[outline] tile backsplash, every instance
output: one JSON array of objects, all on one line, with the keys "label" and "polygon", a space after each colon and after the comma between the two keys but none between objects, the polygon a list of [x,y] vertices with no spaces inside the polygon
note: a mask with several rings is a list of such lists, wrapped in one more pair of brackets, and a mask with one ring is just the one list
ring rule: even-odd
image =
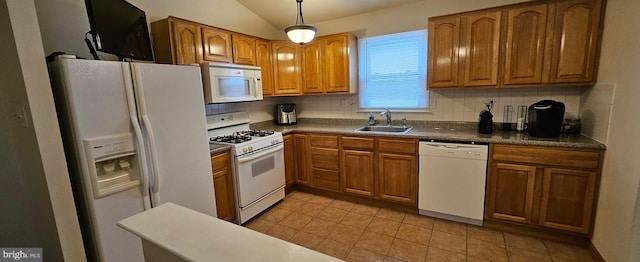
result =
[{"label": "tile backsplash", "polygon": [[[565,103],[565,117],[584,117],[583,128],[585,135],[592,137],[601,142],[605,142],[609,116],[608,113],[611,107],[611,98],[613,93],[611,85],[597,85],[591,88],[587,87],[547,87],[527,88],[440,90],[430,92],[429,103],[429,112],[393,112],[392,118],[397,120],[403,118],[408,120],[435,121],[458,121],[473,122],[478,121],[479,112],[485,109],[486,100],[493,100],[493,108],[494,122],[503,122],[503,109],[505,105],[512,105],[516,112],[519,105],[528,106],[538,101],[549,99]],[[263,101],[221,104],[211,104],[206,106],[207,114],[221,113],[244,110],[248,111],[252,122],[258,122],[272,120],[276,104],[283,103],[295,103],[297,112],[299,118],[332,118],[355,119],[368,119],[369,112],[360,112],[357,93],[350,95],[317,95],[290,97],[266,97]],[[375,114],[375,118],[379,121],[383,120],[382,116]]]},{"label": "tile backsplash", "polygon": [[585,89],[581,98],[580,109],[581,107],[581,117],[582,133],[587,136],[606,144],[608,139],[608,131],[615,89],[615,84],[596,84],[591,88]]}]

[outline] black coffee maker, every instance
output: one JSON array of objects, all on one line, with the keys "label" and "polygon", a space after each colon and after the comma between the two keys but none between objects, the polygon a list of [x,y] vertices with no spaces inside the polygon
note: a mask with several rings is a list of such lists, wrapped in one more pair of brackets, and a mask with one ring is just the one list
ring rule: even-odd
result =
[{"label": "black coffee maker", "polygon": [[529,106],[528,113],[528,131],[530,136],[541,138],[552,138],[559,137],[561,132],[563,119],[564,119],[565,106],[563,103],[551,100],[543,100]]}]

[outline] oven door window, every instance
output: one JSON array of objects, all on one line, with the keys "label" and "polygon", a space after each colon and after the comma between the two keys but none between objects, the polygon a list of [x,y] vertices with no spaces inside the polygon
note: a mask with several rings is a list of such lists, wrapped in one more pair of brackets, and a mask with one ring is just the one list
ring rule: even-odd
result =
[{"label": "oven door window", "polygon": [[268,173],[269,171],[274,169],[275,167],[275,157],[269,157],[262,160],[256,162],[251,165],[252,172],[251,172],[253,177]]},{"label": "oven door window", "polygon": [[238,191],[240,207],[245,207],[256,200],[272,192],[285,184],[284,171],[284,158],[283,149],[247,162],[236,159],[237,167],[237,171]]},{"label": "oven door window", "polygon": [[225,98],[237,98],[248,97],[252,95],[251,90],[251,85],[252,81],[248,78],[242,77],[221,77],[217,79],[219,88],[219,93],[220,97]]}]

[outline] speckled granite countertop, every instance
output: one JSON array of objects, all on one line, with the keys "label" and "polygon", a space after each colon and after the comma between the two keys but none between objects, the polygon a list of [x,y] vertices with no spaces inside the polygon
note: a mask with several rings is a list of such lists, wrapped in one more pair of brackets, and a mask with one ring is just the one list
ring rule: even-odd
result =
[{"label": "speckled granite countertop", "polygon": [[[275,125],[273,121],[267,121],[251,124],[251,129],[265,129],[279,131],[284,134],[309,132],[318,133],[329,133],[345,135],[409,138],[416,138],[422,140],[428,140],[458,142],[497,143],[544,146],[556,146],[576,148],[605,149],[606,145],[582,135],[572,134],[563,134],[557,138],[540,138],[530,137],[526,132],[504,131],[494,128],[493,134],[479,134],[477,131],[477,124],[472,122],[417,121],[407,121],[407,126],[415,126],[412,130],[406,134],[354,132],[354,129],[367,125],[367,120],[347,119],[311,119],[301,118],[296,125],[283,126],[279,125]],[[398,122],[394,121],[393,125],[402,125]]]}]

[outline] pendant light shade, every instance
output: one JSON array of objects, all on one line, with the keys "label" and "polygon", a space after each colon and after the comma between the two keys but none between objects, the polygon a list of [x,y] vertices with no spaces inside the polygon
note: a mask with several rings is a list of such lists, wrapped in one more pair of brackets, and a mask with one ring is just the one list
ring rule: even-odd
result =
[{"label": "pendant light shade", "polygon": [[301,5],[303,0],[296,0],[297,4],[297,11],[296,25],[288,27],[284,30],[290,40],[301,45],[308,42],[312,41],[315,36],[317,29],[313,26],[305,25],[302,13],[302,9]]}]

